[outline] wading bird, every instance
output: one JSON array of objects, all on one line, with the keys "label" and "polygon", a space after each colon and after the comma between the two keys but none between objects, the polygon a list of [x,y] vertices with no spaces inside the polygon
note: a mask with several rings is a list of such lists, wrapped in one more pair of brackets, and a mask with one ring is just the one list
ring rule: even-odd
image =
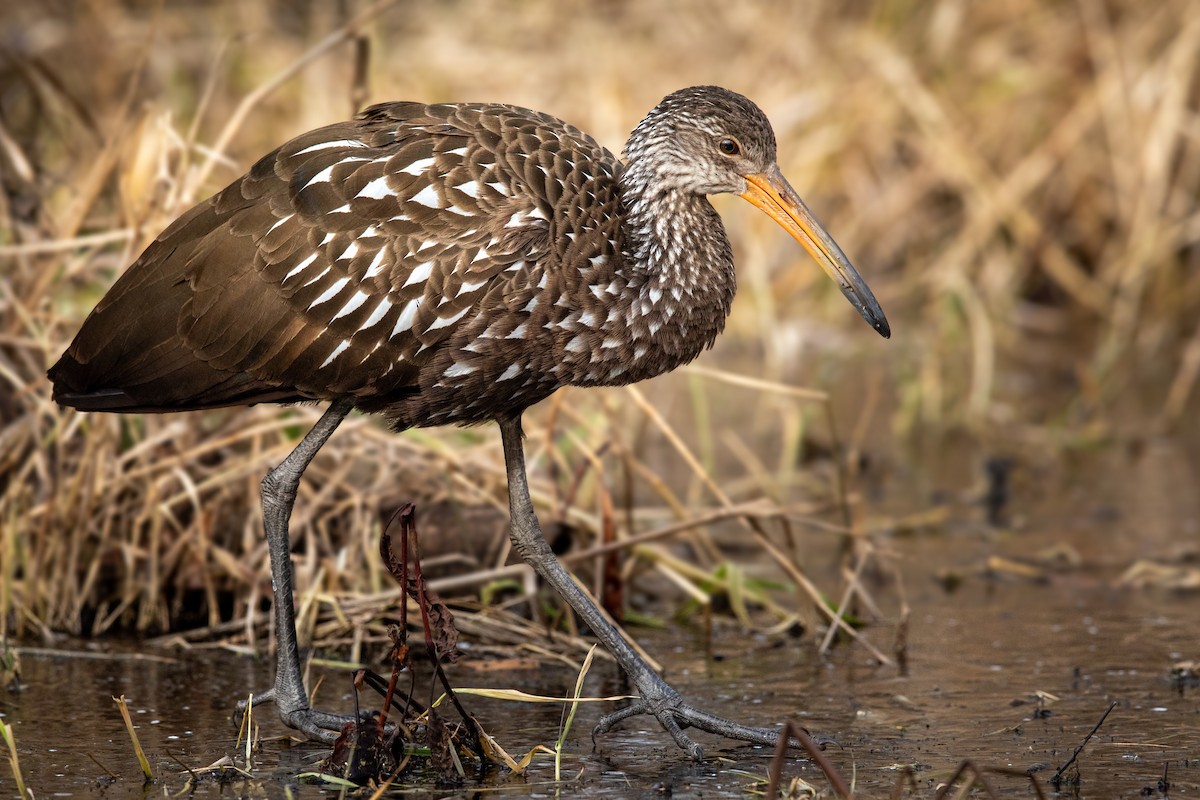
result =
[{"label": "wading bird", "polygon": [[636,714],[652,714],[680,747],[699,760],[702,750],[684,731],[688,726],[743,741],[775,744],[777,731],[738,724],[691,707],[642,659],[575,583],[543,538],[528,491],[521,427],[522,412],[563,386],[615,386],[651,378],[694,360],[724,327],[735,292],[735,269],[724,227],[706,195],[736,193],[760,208],[798,240],[879,334],[889,336],[889,324],[869,288],[782,175],[776,163],[776,137],[764,113],[749,99],[720,87],[685,88],[666,97],[634,128],[620,160],[582,131],[552,116],[508,105],[391,103],[370,107],[356,119],[307,132],[265,156],[229,187],[185,213],[155,240],[100,301],[63,357],[49,370],[57,402],[86,411],[169,412],[258,403],[330,402],[328,409],[290,455],[262,480],[263,513],[272,571],[278,652],[274,700],[284,723],[313,737],[330,740],[344,719],[310,708],[303,684],[295,630],[288,524],[301,475],[318,450],[352,409],[381,414],[394,428],[498,422],[506,462],[513,543],[520,556],[561,594],[614,656],[637,689],[639,699],[600,720],[598,733]]}]

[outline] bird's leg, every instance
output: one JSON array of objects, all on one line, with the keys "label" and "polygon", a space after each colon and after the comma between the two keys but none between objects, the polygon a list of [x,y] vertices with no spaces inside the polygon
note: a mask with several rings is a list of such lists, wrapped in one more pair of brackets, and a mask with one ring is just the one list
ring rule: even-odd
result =
[{"label": "bird's leg", "polygon": [[748,727],[691,707],[638,654],[614,625],[609,622],[559,561],[546,541],[535,513],[529,492],[524,458],[520,417],[499,420],[508,477],[512,541],[520,556],[563,597],[612,654],[639,691],[639,698],[630,705],[602,718],[593,732],[593,736],[606,732],[616,723],[633,716],[648,714],[654,716],[680,747],[696,760],[702,759],[702,748],[682,731],[688,726],[737,740],[772,746],[778,742],[779,732],[773,729]]},{"label": "bird's leg", "polygon": [[302,676],[293,603],[293,573],[290,551],[289,522],[302,474],[317,452],[355,405],[351,399],[338,399],[332,404],[292,452],[262,480],[261,486],[264,526],[268,544],[272,578],[277,654],[273,698],[283,723],[313,738],[332,742],[346,718],[317,711],[310,707]]}]

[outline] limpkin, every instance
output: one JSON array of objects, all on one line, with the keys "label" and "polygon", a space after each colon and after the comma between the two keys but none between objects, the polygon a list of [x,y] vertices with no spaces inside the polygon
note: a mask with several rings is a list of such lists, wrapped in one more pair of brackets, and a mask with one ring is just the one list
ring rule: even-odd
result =
[{"label": "limpkin", "polygon": [[639,692],[638,700],[600,719],[599,732],[638,714],[651,714],[690,755],[700,759],[701,748],[682,730],[689,726],[742,741],[775,744],[777,731],[741,725],[688,706],[602,615],[558,561],[542,535],[528,492],[520,415],[560,387],[628,384],[667,372],[696,358],[722,330],[736,290],[732,254],[720,218],[705,196],[733,192],[760,208],[798,240],[880,335],[890,336],[889,324],[867,285],[778,170],[774,132],[763,112],[747,98],[716,86],[686,88],[666,96],[633,130],[621,160],[580,130],[552,116],[508,105],[391,103],[370,107],[356,119],[307,132],[263,157],[243,177],[182,215],[155,240],[103,297],[50,375],[58,403],[88,411],[169,412],[258,403],[331,402],[298,446],[262,480],[263,513],[272,571],[278,653],[274,699],[284,724],[327,741],[344,718],[311,709],[304,689],[295,630],[288,524],[301,474],[351,409],[382,414],[394,428],[498,422],[508,478],[512,541],[520,555],[561,594],[614,656]]}]

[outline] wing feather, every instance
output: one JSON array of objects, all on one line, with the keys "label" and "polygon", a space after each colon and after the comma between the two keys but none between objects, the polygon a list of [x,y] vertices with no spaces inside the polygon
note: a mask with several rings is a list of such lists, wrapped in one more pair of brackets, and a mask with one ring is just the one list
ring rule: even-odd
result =
[{"label": "wing feather", "polygon": [[259,160],[244,177],[180,217],[127,271],[93,313],[61,362],[51,372],[59,398],[85,406],[88,395],[111,408],[124,393],[126,410],[191,408],[266,400],[320,399],[350,394],[366,399],[400,395],[416,387],[421,370],[459,326],[470,325],[485,301],[505,306],[507,296],[523,298],[508,332],[521,323],[523,307],[535,290],[520,283],[546,277],[536,265],[552,252],[554,208],[562,198],[563,159],[611,157],[594,142],[550,117],[507,106],[393,104],[369,108],[359,119],[308,132]]}]

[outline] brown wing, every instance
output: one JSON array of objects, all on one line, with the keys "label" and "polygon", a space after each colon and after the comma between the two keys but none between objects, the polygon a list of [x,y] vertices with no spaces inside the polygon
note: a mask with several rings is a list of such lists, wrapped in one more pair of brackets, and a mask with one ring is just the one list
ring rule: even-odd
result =
[{"label": "brown wing", "polygon": [[72,346],[51,372],[59,401],[87,408],[162,410],[353,395],[363,398],[399,396],[414,386],[419,371],[456,327],[469,320],[501,274],[510,285],[527,274],[525,266],[543,260],[553,245],[550,222],[562,191],[554,164],[564,158],[616,160],[588,138],[550,117],[507,106],[390,104],[369,109],[360,119],[306,133],[260,160],[247,175],[179,219],[125,273],[85,323]]}]

